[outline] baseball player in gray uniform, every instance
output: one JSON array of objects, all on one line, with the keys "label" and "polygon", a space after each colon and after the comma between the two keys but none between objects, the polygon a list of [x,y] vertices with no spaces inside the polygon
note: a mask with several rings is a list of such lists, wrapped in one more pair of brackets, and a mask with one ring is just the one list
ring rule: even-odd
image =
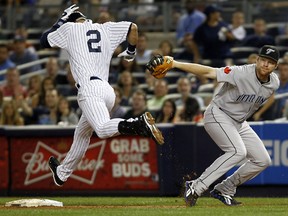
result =
[{"label": "baseball player in gray uniform", "polygon": [[136,53],[136,46],[138,38],[138,30],[136,24],[129,22],[109,22],[102,24],[94,23],[85,17],[81,12],[77,11],[78,7],[76,5],[72,5],[64,11],[61,18],[48,30],[42,34],[40,41],[42,46],[46,48],[57,47],[64,49],[68,52],[72,74],[77,84],[78,92],[77,98],[79,106],[82,110],[82,114],[74,133],[73,142],[69,151],[61,164],[54,156],[50,157],[49,162],[49,166],[52,173],[55,184],[59,186],[63,185],[76,167],[84,155],[88,147],[92,133],[94,130],[99,138],[107,138],[122,134],[131,135],[138,135],[152,138],[157,144],[163,144],[164,140],[162,134],[156,126],[154,119],[150,113],[146,112],[138,118],[125,120],[120,118],[110,119],[110,112],[114,104],[115,98],[115,94],[113,88],[108,84],[109,68],[112,56],[119,44],[126,40],[128,41],[128,48],[117,56],[123,57],[128,61],[132,61]]},{"label": "baseball player in gray uniform", "polygon": [[[215,160],[197,179],[185,182],[185,192],[184,196],[187,206],[194,206],[198,198],[211,184],[241,161],[246,161],[233,174],[215,186],[213,190],[210,192],[211,196],[219,200],[229,206],[233,206],[241,204],[232,197],[236,194],[236,187],[253,178],[270,165],[271,160],[267,151],[263,143],[258,136],[249,125],[246,120],[271,96],[279,86],[279,80],[277,75],[273,72],[277,67],[279,56],[279,52],[275,47],[266,45],[260,49],[256,64],[251,64],[219,68],[214,68],[198,64],[177,62],[174,59],[172,67],[191,73],[209,78],[216,79],[218,83],[223,83],[222,87],[215,95],[204,114],[204,126],[209,135],[224,153],[224,154]],[[155,59],[154,65],[160,65],[162,61],[161,56],[160,59]]]}]

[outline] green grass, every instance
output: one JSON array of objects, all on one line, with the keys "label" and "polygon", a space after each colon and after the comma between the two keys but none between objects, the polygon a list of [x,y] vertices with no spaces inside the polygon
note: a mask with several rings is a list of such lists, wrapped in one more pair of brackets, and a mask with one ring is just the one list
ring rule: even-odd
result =
[{"label": "green grass", "polygon": [[31,208],[9,207],[4,207],[6,202],[21,199],[20,197],[6,197],[4,198],[0,198],[0,216],[28,216],[32,215],[43,216],[97,216],[105,216],[109,215],[116,216],[128,215],[139,216],[145,216],[178,215],[182,216],[191,215],[200,215],[207,216],[222,215],[220,216],[231,215],[235,216],[242,215],[262,215],[288,215],[288,198],[239,198],[236,200],[243,202],[243,206],[231,207],[226,206],[216,199],[205,197],[199,199],[195,207],[187,208],[184,203],[183,199],[179,198],[165,197],[51,197],[45,198],[63,202],[64,207],[51,207]]}]

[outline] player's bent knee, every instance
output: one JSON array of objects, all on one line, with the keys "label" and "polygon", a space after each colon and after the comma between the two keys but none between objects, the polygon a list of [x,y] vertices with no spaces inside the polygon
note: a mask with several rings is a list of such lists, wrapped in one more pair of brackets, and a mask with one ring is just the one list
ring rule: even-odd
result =
[{"label": "player's bent knee", "polygon": [[259,163],[257,164],[260,166],[264,168],[265,168],[269,167],[272,163],[272,161],[270,157],[268,155],[267,157],[263,157]]},{"label": "player's bent knee", "polygon": [[247,150],[245,148],[239,149],[240,148],[236,149],[236,155],[235,156],[239,158],[241,160],[245,159],[247,155]]}]

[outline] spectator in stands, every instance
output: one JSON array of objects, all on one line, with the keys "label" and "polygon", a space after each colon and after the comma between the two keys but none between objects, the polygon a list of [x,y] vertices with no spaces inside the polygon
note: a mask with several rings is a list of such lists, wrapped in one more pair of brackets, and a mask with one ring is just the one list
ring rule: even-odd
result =
[{"label": "spectator in stands", "polygon": [[64,97],[60,97],[59,101],[58,102],[57,122],[57,124],[62,126],[75,125],[78,123],[79,119],[78,115],[73,111],[68,100]]},{"label": "spectator in stands", "polygon": [[183,43],[185,35],[188,34],[193,36],[194,33],[198,26],[199,26],[204,22],[206,18],[205,14],[195,8],[195,0],[186,0],[185,3],[186,14],[185,12],[180,18],[177,24],[176,33],[177,45],[181,47],[183,46]]},{"label": "spectator in stands", "polygon": [[214,5],[210,5],[205,8],[204,12],[207,18],[206,21],[197,28],[194,34],[193,40],[194,40],[198,48],[197,49],[201,55],[202,59],[207,59],[211,60],[211,67],[220,67],[225,65],[224,61],[228,58],[232,58],[232,54],[230,51],[231,45],[234,38],[231,32],[228,27],[228,24],[222,20],[221,15],[221,9]]},{"label": "spectator in stands", "polygon": [[279,35],[288,35],[288,21],[282,28],[280,27],[279,31]]},{"label": "spectator in stands", "polygon": [[199,104],[196,99],[192,97],[188,97],[185,101],[182,108],[178,109],[176,113],[175,120],[175,122],[199,122],[201,121],[203,117],[201,112]]},{"label": "spectator in stands", "polygon": [[54,82],[57,85],[68,84],[67,78],[65,74],[61,74],[61,71],[59,67],[59,63],[57,58],[55,57],[49,57],[48,61],[47,61],[45,66],[46,72],[46,76],[51,78]]},{"label": "spectator in stands", "polygon": [[287,121],[288,119],[288,100],[286,100],[286,101],[283,113],[283,117],[285,117]]},{"label": "spectator in stands", "polygon": [[152,50],[150,49],[148,49],[148,38],[146,34],[142,32],[143,33],[139,33],[138,37],[138,41],[136,50],[137,54],[136,53],[136,58],[135,58],[138,63],[138,64],[143,65],[147,63],[150,59],[152,54]]},{"label": "spectator in stands", "polygon": [[185,60],[189,62],[194,62],[196,63],[200,61],[199,51],[197,50],[198,48],[196,44],[195,44],[193,40],[193,36],[190,34],[186,34],[184,37],[183,41],[183,45],[184,49],[180,52],[177,55],[176,53],[174,58],[177,60]]},{"label": "spectator in stands", "polygon": [[0,115],[1,117],[2,107],[4,99],[3,93],[0,89]]},{"label": "spectator in stands", "polygon": [[[10,56],[11,61],[13,61],[17,66],[20,65],[27,63],[29,63],[35,61],[39,59],[37,54],[35,53],[33,53],[26,48],[26,40],[24,37],[20,36],[15,36],[13,46],[13,50]],[[36,71],[41,69],[41,65],[40,64],[36,64],[36,65],[25,68],[20,70],[21,74],[27,74],[27,73]]]},{"label": "spectator in stands", "polygon": [[42,79],[40,75],[34,75],[30,77],[28,81],[27,96],[27,98],[26,99],[30,107],[35,108],[38,104],[32,99],[42,92],[41,91],[41,87]]},{"label": "spectator in stands", "polygon": [[282,58],[284,62],[287,62],[288,64],[288,50],[285,54],[284,52],[283,58]]},{"label": "spectator in stands", "polygon": [[145,87],[143,87],[143,89],[147,95],[151,95],[154,94],[154,88],[156,79],[155,77],[151,75],[150,71],[146,69],[145,72]]},{"label": "spectator in stands", "polygon": [[[0,44],[0,71],[3,70],[5,70],[9,68],[12,68],[16,66],[15,63],[12,62],[9,57],[9,52],[8,45],[4,44]],[[4,74],[0,74],[0,81],[4,80],[5,78]]]},{"label": "spectator in stands", "polygon": [[164,56],[174,56],[173,49],[173,43],[172,45],[171,41],[164,39],[166,40],[162,40],[159,44],[158,49],[157,49],[153,51],[153,55],[160,54]]},{"label": "spectator in stands", "polygon": [[149,27],[153,26],[158,9],[158,7],[157,6],[153,4],[154,0],[128,0],[128,3],[132,3],[128,6],[130,7],[125,7],[121,10],[119,11],[118,18],[120,20],[126,20],[134,22],[139,26],[142,27]]},{"label": "spectator in stands", "polygon": [[10,101],[5,101],[2,106],[2,112],[1,114],[0,125],[2,125],[17,126],[24,125],[24,118],[22,117],[21,116],[16,106],[15,105],[13,100],[8,100]]},{"label": "spectator in stands", "polygon": [[114,87],[113,87],[115,94],[116,97],[114,105],[110,113],[111,120],[113,118],[123,118],[126,113],[126,110],[123,105],[122,107],[120,104],[122,100],[122,92],[120,88],[116,86]]},{"label": "spectator in stands", "polygon": [[267,29],[266,22],[264,19],[260,18],[256,18],[254,21],[254,34],[250,35],[249,35],[244,39],[242,44],[240,45],[242,46],[255,47],[259,48],[265,45],[275,45],[275,39],[271,36],[267,34]]},{"label": "spectator in stands", "polygon": [[249,55],[247,59],[247,64],[255,64],[258,57],[258,54],[254,53],[253,53]]},{"label": "spectator in stands", "polygon": [[123,94],[122,100],[120,104],[124,106],[128,106],[129,104],[129,100],[132,95],[132,93],[136,90],[137,86],[137,82],[133,76],[131,72],[127,71],[123,71],[119,76],[118,82],[117,84],[118,86],[121,90]]},{"label": "spectator in stands", "polygon": [[55,89],[49,89],[45,91],[45,101],[44,105],[40,105],[33,109],[30,107],[26,105],[25,101],[24,100],[22,105],[23,111],[23,113],[27,119],[26,119],[28,123],[26,124],[31,124],[52,125],[56,125],[58,122],[58,109],[59,95],[57,90]]},{"label": "spectator in stands", "polygon": [[32,99],[31,104],[32,104],[32,108],[34,108],[38,106],[46,104],[45,103],[45,92],[48,90],[56,88],[56,86],[53,80],[49,77],[46,77],[42,80],[41,85],[41,89],[38,93],[33,95],[31,99]]},{"label": "spectator in stands", "polygon": [[147,101],[145,92],[139,89],[138,88],[133,94],[131,98],[131,109],[129,109],[126,113],[123,118],[125,119],[134,118],[138,117],[147,111]]},{"label": "spectator in stands", "polygon": [[111,21],[115,21],[115,18],[107,11],[101,11],[98,16],[96,22],[101,24]]},{"label": "spectator in stands", "polygon": [[175,121],[175,117],[177,109],[174,100],[170,99],[166,99],[168,100],[165,100],[161,109],[157,115],[156,119],[156,123],[174,123]]},{"label": "spectator in stands", "polygon": [[152,112],[156,112],[160,110],[163,105],[163,104],[166,99],[166,97],[168,93],[168,82],[164,79],[158,79],[155,81],[154,88],[154,92],[153,96],[149,99],[148,98],[147,104],[148,110]]},{"label": "spectator in stands", "polygon": [[141,72],[142,70],[142,69],[137,62],[137,61],[135,58],[134,61],[129,61],[131,62],[126,61],[123,57],[121,57],[118,65],[117,68],[118,69],[117,73],[121,73],[123,71],[128,71],[133,73],[134,72]]},{"label": "spectator in stands", "polygon": [[177,90],[181,97],[175,100],[175,102],[177,109],[179,109],[184,106],[185,102],[188,98],[193,97],[195,98],[197,103],[198,103],[198,106],[202,108],[204,105],[203,99],[200,97],[192,96],[191,91],[191,83],[188,77],[184,76],[181,76],[177,81]]},{"label": "spectator in stands", "polygon": [[[278,72],[280,81],[280,85],[277,91],[276,90],[276,95],[284,93],[288,93],[288,62],[281,62],[278,67]],[[286,102],[288,98],[288,96],[284,97],[282,97],[276,100],[274,112],[273,112],[275,116],[273,117],[276,118],[281,118],[284,114],[284,110]]]},{"label": "spectator in stands", "polygon": [[3,96],[6,97],[15,97],[22,96],[25,98],[27,95],[27,90],[25,86],[24,86],[20,83],[20,79],[19,70],[15,67],[7,69],[5,80],[5,82],[1,87],[1,91],[3,92]]},{"label": "spectator in stands", "polygon": [[[282,97],[278,99],[275,99],[275,96],[272,96],[253,116],[253,120],[257,121],[268,120],[272,120],[283,117],[286,103],[286,101],[288,97]],[[284,62],[280,62],[278,68],[279,79],[280,81],[280,85],[275,94],[276,95],[288,92],[288,63]]]},{"label": "spectator in stands", "polygon": [[14,35],[15,39],[17,37],[23,37],[25,40],[25,42],[27,50],[28,50],[32,53],[36,53],[36,49],[32,44],[28,42],[28,38],[29,36],[28,29],[24,26],[22,26],[18,28],[15,31]]},{"label": "spectator in stands", "polygon": [[137,61],[135,58],[134,61],[127,62],[124,58],[125,57],[121,57],[119,63],[115,69],[111,69],[110,71],[109,78],[109,82],[112,83],[116,83],[118,79],[119,75],[122,71],[128,71],[132,73],[135,72],[139,72],[143,71],[143,70],[137,62]]},{"label": "spectator in stands", "polygon": [[66,97],[69,96],[76,96],[78,92],[78,91],[75,85],[76,83],[72,75],[70,64],[69,63],[65,65],[66,76],[67,84],[60,85],[56,85],[58,91],[61,95]]},{"label": "spectator in stands", "polygon": [[240,44],[244,39],[246,36],[246,31],[243,25],[244,25],[245,21],[245,17],[243,12],[239,11],[235,11],[232,15],[232,18],[231,23],[229,26],[230,32],[231,30],[233,37],[234,35],[234,46],[236,46]]}]

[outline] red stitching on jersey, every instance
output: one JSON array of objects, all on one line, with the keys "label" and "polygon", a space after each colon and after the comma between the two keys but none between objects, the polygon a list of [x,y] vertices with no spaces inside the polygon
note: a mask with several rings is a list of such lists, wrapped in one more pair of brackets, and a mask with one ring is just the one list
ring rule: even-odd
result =
[{"label": "red stitching on jersey", "polygon": [[225,67],[224,72],[224,73],[229,74],[231,70],[229,67]]}]

